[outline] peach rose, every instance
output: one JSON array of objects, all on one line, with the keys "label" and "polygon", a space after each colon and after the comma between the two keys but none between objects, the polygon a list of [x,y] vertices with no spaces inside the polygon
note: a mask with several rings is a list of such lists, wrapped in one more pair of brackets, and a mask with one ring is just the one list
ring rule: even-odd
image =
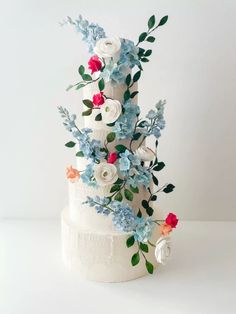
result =
[{"label": "peach rose", "polygon": [[80,177],[80,172],[76,169],[71,166],[69,166],[68,168],[67,166],[66,173],[67,179],[71,180],[69,181],[72,182],[76,182]]},{"label": "peach rose", "polygon": [[160,232],[162,236],[168,236],[171,231],[172,231],[172,227],[168,224],[166,222],[164,223],[160,226]]}]

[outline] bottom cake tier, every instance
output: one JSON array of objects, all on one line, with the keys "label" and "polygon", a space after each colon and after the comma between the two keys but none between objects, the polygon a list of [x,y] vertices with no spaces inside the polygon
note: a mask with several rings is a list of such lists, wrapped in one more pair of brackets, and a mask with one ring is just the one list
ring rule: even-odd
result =
[{"label": "bottom cake tier", "polygon": [[[62,229],[62,248],[63,260],[69,269],[77,271],[82,276],[90,280],[104,282],[119,282],[132,280],[143,276],[147,274],[145,263],[141,255],[141,259],[138,265],[134,266],[131,265],[131,256],[137,252],[137,246],[135,245],[129,248],[126,247],[126,241],[130,234],[118,233],[120,232],[104,233],[85,230],[81,230],[70,222],[67,208],[65,208],[62,213],[61,217]],[[146,256],[149,261],[157,268],[157,263],[155,259],[154,248],[150,246],[150,251]],[[155,236],[151,241],[155,243],[160,235],[154,232]]]}]

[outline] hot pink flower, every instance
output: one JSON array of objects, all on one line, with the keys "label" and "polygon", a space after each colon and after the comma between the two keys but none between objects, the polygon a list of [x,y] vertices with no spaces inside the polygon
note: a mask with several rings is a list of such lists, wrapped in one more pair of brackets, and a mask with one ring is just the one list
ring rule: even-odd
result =
[{"label": "hot pink flower", "polygon": [[103,96],[103,92],[101,92],[99,93],[94,95],[93,98],[93,102],[94,106],[99,106],[103,105],[105,101]]},{"label": "hot pink flower", "polygon": [[70,166],[66,169],[66,173],[67,179],[68,179],[72,182],[76,182],[80,177],[80,172],[76,169],[71,166]]},{"label": "hot pink flower", "polygon": [[117,153],[116,152],[112,152],[110,153],[109,153],[108,157],[107,162],[113,164],[116,162],[117,158]]},{"label": "hot pink flower", "polygon": [[88,62],[89,68],[91,70],[91,74],[93,74],[95,72],[100,71],[100,70],[102,67],[102,63],[98,57],[99,56],[95,55],[91,57]]},{"label": "hot pink flower", "polygon": [[166,218],[165,222],[173,228],[174,228],[176,227],[178,223],[178,219],[176,215],[172,213],[169,213],[167,217]]}]

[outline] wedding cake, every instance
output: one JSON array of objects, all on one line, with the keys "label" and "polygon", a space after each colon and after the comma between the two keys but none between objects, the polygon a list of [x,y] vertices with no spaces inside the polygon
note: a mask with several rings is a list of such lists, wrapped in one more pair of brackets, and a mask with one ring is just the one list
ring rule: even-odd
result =
[{"label": "wedding cake", "polygon": [[[81,65],[78,70],[80,78],[79,82],[68,87],[82,90],[83,96],[82,115],[84,119],[84,127],[80,128],[76,123],[76,114],[70,114],[66,108],[59,107],[59,111],[63,119],[63,124],[73,137],[73,141],[69,141],[65,146],[75,149],[76,157],[76,166],[69,166],[66,172],[69,188],[69,203],[62,213],[62,242],[63,260],[69,268],[75,270],[88,279],[105,282],[117,282],[131,280],[142,276],[148,273],[152,274],[158,263],[165,263],[170,254],[170,233],[179,221],[175,214],[169,213],[164,221],[160,218],[156,205],[159,192],[168,193],[174,190],[174,185],[169,183],[159,187],[158,172],[164,168],[165,164],[157,159],[158,140],[165,125],[163,114],[165,101],[160,101],[156,104],[155,109],[149,111],[145,118],[141,118],[138,103],[138,83],[143,70],[143,64],[147,63],[152,53],[152,49],[145,49],[142,45],[154,43],[155,39],[151,33],[166,23],[169,17],[165,16],[157,23],[154,14],[148,21],[147,30],[140,35],[136,44],[132,41],[127,39],[107,37],[104,30],[98,25],[87,21],[80,16],[76,21],[68,17],[63,24],[72,24],[78,32],[82,33],[83,39],[88,45],[91,56],[88,62],[88,67]],[[154,137],[154,149],[145,146],[147,137]]]}]

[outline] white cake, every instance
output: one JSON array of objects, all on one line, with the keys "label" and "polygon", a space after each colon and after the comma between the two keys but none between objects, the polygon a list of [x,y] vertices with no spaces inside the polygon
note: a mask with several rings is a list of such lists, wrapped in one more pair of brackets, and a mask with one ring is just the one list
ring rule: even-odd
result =
[{"label": "white cake", "polygon": [[[159,101],[155,106],[154,110],[150,110],[145,117],[140,117],[140,109],[138,105],[138,82],[144,69],[142,65],[149,61],[148,57],[152,54],[152,50],[139,47],[145,41],[150,44],[156,40],[150,35],[155,29],[165,24],[168,17],[163,17],[157,25],[154,14],[148,21],[148,30],[140,35],[136,44],[130,40],[119,38],[108,38],[102,28],[98,25],[84,20],[81,15],[76,21],[69,18],[64,22],[75,26],[77,31],[83,34],[83,39],[88,45],[91,56],[88,62],[89,74],[85,66],[81,65],[78,70],[80,77],[78,84],[70,85],[69,89],[74,87],[83,91],[83,106],[84,128],[78,127],[76,123],[76,115],[72,114],[65,108],[59,106],[59,111],[63,119],[63,124],[75,141],[66,142],[67,147],[76,147],[76,168],[69,166],[66,173],[69,183],[69,201],[61,216],[62,226],[62,249],[64,262],[70,269],[78,272],[84,277],[91,280],[106,282],[118,282],[131,280],[143,276],[148,273],[152,274],[158,263],[164,264],[170,253],[170,232],[176,227],[178,220],[175,214],[169,213],[164,222],[156,206],[157,194],[161,192],[168,193],[174,190],[174,185],[170,184],[159,186],[158,173],[166,165],[157,158],[158,140],[165,125],[164,114],[165,101]],[[155,148],[146,147],[146,139],[152,135],[155,139]]]}]

